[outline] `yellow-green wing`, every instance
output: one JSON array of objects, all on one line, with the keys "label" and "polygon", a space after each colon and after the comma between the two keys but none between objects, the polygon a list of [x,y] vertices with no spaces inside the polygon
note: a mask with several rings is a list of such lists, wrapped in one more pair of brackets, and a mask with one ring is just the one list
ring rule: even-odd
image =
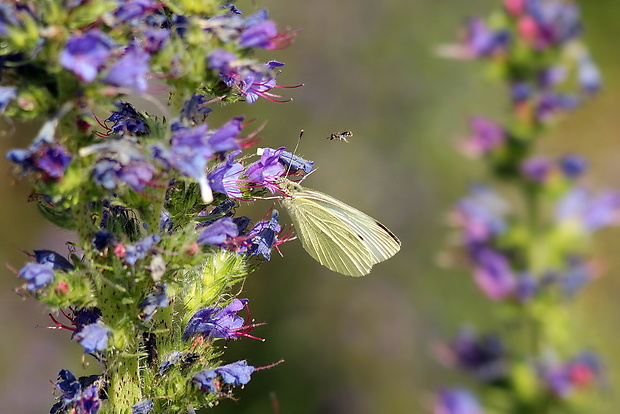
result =
[{"label": "yellow-green wing", "polygon": [[356,276],[362,276],[369,273],[374,262],[366,247],[355,232],[350,229],[344,222],[311,200],[303,198],[284,198],[281,203],[289,213],[297,231],[298,236],[304,248],[310,256],[329,269],[345,275]]},{"label": "yellow-green wing", "polygon": [[353,276],[360,276],[369,273],[373,265],[391,257],[400,250],[400,241],[390,230],[371,217],[348,205],[324,193],[304,188],[287,180],[281,180],[280,187],[287,196],[282,199],[282,203],[291,216],[303,245],[307,252],[320,263],[334,271]]},{"label": "yellow-green wing", "polygon": [[326,194],[313,190],[305,189],[296,195],[314,201],[318,205],[343,222],[346,226],[354,231],[362,241],[373,260],[373,264],[379,263],[388,259],[395,255],[400,249],[401,244],[399,240],[387,227],[368,215]]}]

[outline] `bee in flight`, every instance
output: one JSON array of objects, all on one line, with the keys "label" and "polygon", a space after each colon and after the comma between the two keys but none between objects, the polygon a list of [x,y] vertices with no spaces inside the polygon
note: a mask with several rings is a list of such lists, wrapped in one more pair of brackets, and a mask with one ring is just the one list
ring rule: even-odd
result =
[{"label": "bee in flight", "polygon": [[344,131],[340,133],[333,133],[326,139],[333,140],[338,140],[342,141],[346,143],[350,142],[346,139],[349,137],[353,136],[353,132],[349,131]]}]

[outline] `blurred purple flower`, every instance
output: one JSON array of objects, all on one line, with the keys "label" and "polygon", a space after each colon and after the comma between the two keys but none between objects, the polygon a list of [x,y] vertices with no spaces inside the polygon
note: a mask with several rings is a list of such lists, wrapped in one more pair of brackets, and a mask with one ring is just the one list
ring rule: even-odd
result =
[{"label": "blurred purple flower", "polygon": [[582,156],[569,154],[561,158],[559,162],[561,170],[566,177],[570,179],[575,179],[582,175],[586,171],[587,167],[587,162]]},{"label": "blurred purple flower", "polygon": [[583,352],[564,363],[548,358],[542,361],[539,367],[539,374],[542,380],[552,393],[560,397],[568,397],[577,389],[590,387],[597,382],[601,382],[603,378],[603,368],[597,355],[590,352]]},{"label": "blurred purple flower", "polygon": [[540,156],[536,156],[528,159],[524,161],[521,165],[521,172],[525,177],[534,182],[539,184],[543,184],[547,181],[551,174],[553,170],[553,165],[552,161],[545,157]]},{"label": "blurred purple flower", "polygon": [[477,337],[470,329],[462,329],[451,343],[449,349],[453,363],[465,371],[470,373],[482,382],[492,382],[507,376],[507,355],[503,344],[499,336],[493,334]]},{"label": "blurred purple flower", "polygon": [[583,187],[575,187],[568,192],[559,201],[556,207],[555,217],[558,222],[574,222],[578,223],[583,227],[585,231],[592,232],[604,227],[617,224],[620,220],[620,194],[614,191],[605,191],[595,195],[590,191]]},{"label": "blurred purple flower", "polygon": [[98,323],[96,323],[85,326],[74,334],[73,338],[83,346],[85,353],[92,353],[105,350],[108,346],[108,338],[110,334],[110,329]]},{"label": "blurred purple flower", "polygon": [[226,365],[210,370],[205,370],[198,372],[191,380],[196,384],[201,391],[206,391],[213,394],[219,393],[221,389],[220,381],[217,381],[220,377],[222,382],[231,386],[238,386],[247,384],[250,380],[251,375],[255,369],[253,366],[249,366],[245,360],[243,360],[230,364]]},{"label": "blurred purple flower", "polygon": [[69,371],[64,369],[59,372],[58,381],[54,383],[56,389],[62,392],[61,396],[57,397],[58,401],[49,412],[52,414],[57,414],[71,412],[78,414],[95,414],[99,409],[101,402],[99,398],[100,379],[100,375],[83,376],[78,379]]},{"label": "blurred purple flower", "polygon": [[506,256],[487,247],[479,246],[471,250],[470,254],[474,263],[474,278],[479,288],[492,300],[500,300],[505,299],[514,294],[517,284],[516,278],[511,268],[510,263]]},{"label": "blurred purple flower", "polygon": [[110,49],[114,46],[114,42],[106,35],[97,29],[93,29],[85,33],[69,38],[64,49],[60,55],[60,65],[73,72],[83,81],[89,83],[93,81],[110,56]]},{"label": "blurred purple flower", "polygon": [[142,93],[146,92],[148,86],[146,76],[150,68],[149,65],[150,55],[146,52],[134,47],[129,46],[125,53],[110,69],[103,81],[119,87],[125,87],[133,90],[138,93]]},{"label": "blurred purple flower", "polygon": [[441,391],[437,394],[433,414],[483,414],[482,408],[474,395],[467,390],[458,388],[446,389]]},{"label": "blurred purple flower", "polygon": [[463,143],[463,147],[466,153],[476,157],[487,154],[495,148],[505,142],[506,138],[506,134],[502,127],[496,123],[483,117],[473,117],[470,121],[471,136],[468,137]]},{"label": "blurred purple flower", "polygon": [[474,244],[488,241],[488,240],[505,232],[507,226],[505,220],[508,207],[506,201],[502,198],[490,188],[482,185],[476,185],[471,188],[469,196],[459,201],[455,211],[457,222],[463,229],[465,242],[469,244]]},{"label": "blurred purple flower", "polygon": [[147,399],[135,404],[131,407],[132,409],[132,414],[147,414],[151,412],[154,407],[154,403],[150,400]]},{"label": "blurred purple flower", "polygon": [[27,282],[26,286],[29,291],[34,292],[46,286],[54,281],[54,272],[51,264],[28,263],[19,271],[19,277],[26,280]]},{"label": "blurred purple flower", "polygon": [[240,234],[237,226],[230,217],[222,217],[204,227],[198,237],[197,242],[204,245],[225,246],[227,241],[238,236]]},{"label": "blurred purple flower", "polygon": [[12,99],[14,99],[17,95],[17,90],[15,87],[5,86],[0,86],[0,114],[1,116]]}]

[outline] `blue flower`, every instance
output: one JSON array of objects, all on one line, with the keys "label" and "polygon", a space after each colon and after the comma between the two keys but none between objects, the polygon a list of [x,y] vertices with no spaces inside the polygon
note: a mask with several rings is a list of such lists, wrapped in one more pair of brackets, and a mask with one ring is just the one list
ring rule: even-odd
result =
[{"label": "blue flower", "polygon": [[27,150],[15,149],[8,151],[6,155],[7,159],[20,166],[24,173],[31,172],[41,173],[45,180],[54,180],[62,178],[72,158],[61,145],[37,138]]},{"label": "blue flower", "polygon": [[620,194],[614,191],[606,191],[599,194],[595,195],[589,190],[583,187],[575,187],[565,194],[556,207],[556,219],[561,223],[578,223],[586,232],[592,232],[604,227],[616,224],[620,221]]},{"label": "blue flower", "polygon": [[136,20],[140,21],[145,19],[149,13],[161,6],[152,0],[124,0],[121,4],[114,12],[114,16],[121,22],[127,22],[131,20]]},{"label": "blue flower", "polygon": [[228,239],[237,237],[240,234],[237,226],[230,217],[222,217],[204,227],[198,237],[197,242],[200,244],[218,246],[224,246]]},{"label": "blue flower", "polygon": [[46,286],[54,281],[54,272],[51,265],[47,264],[29,263],[20,270],[19,277],[27,281],[27,289],[34,292]]},{"label": "blue flower", "polygon": [[132,408],[132,414],[149,414],[154,407],[154,403],[150,400],[147,399],[133,405]]},{"label": "blue flower", "polygon": [[290,172],[294,173],[295,171],[300,170],[307,174],[311,173],[314,167],[314,162],[312,161],[306,160],[287,151],[282,151],[279,157],[279,162],[288,167]]},{"label": "blue flower", "polygon": [[221,383],[217,380],[220,379],[224,383],[233,386],[245,385],[250,381],[251,375],[255,369],[253,366],[249,366],[245,360],[242,360],[210,370],[204,370],[197,373],[192,379],[201,391],[206,391],[215,394],[219,393],[221,390]]},{"label": "blue flower", "polygon": [[117,102],[114,104],[118,109],[118,111],[113,111],[109,118],[105,121],[114,123],[110,128],[110,132],[114,134],[124,135],[126,133],[139,136],[149,134],[149,131],[143,116],[139,114],[131,104],[124,102]]},{"label": "blue flower", "polygon": [[212,192],[207,179],[206,170],[208,159],[212,157],[215,151],[208,142],[209,136],[206,123],[193,128],[184,128],[178,131],[172,136],[171,141],[170,161],[175,168],[183,174],[192,178],[199,184],[202,198],[205,203],[210,203],[213,199]]},{"label": "blue flower", "polygon": [[491,189],[485,186],[477,185],[470,190],[470,195],[459,202],[456,208],[456,218],[459,224],[463,227],[464,239],[467,244],[476,244],[484,242],[504,233],[507,227],[505,217],[508,209],[506,201]]},{"label": "blue flower", "polygon": [[524,161],[521,165],[521,173],[535,183],[544,184],[547,180],[553,170],[553,165],[552,161],[545,157],[541,156],[532,157]]},{"label": "blue flower", "polygon": [[213,110],[207,106],[206,106],[209,101],[205,95],[193,94],[191,98],[186,101],[185,102],[180,112],[181,119],[186,120],[192,121],[198,123],[198,116],[202,115],[203,119]]},{"label": "blue flower", "polygon": [[58,402],[54,405],[50,411],[51,414],[69,413],[68,412],[79,414],[94,414],[98,412],[101,402],[99,395],[100,386],[99,375],[84,376],[77,379],[70,371],[62,369],[59,373],[58,381],[54,384],[56,388],[62,392],[62,395],[57,398]]},{"label": "blue flower", "polygon": [[238,150],[240,148],[235,138],[241,133],[243,117],[237,117],[232,119],[210,135],[208,141],[208,143],[214,152],[222,152],[234,150]]},{"label": "blue flower", "polygon": [[575,179],[582,175],[587,169],[587,161],[582,157],[578,155],[574,155],[566,155],[560,159],[560,167],[565,176],[570,179]]},{"label": "blue flower", "polygon": [[116,86],[129,88],[139,93],[144,93],[148,86],[146,78],[149,68],[150,55],[146,52],[133,47],[129,47],[125,54],[111,67],[104,80],[106,82]]},{"label": "blue flower", "polygon": [[230,153],[225,162],[219,165],[208,174],[209,186],[215,191],[222,193],[231,198],[242,198],[242,193],[240,187],[240,180],[239,178],[243,171],[244,167],[241,163],[234,162],[234,158],[240,154],[241,154],[241,149]]},{"label": "blue flower", "polygon": [[78,36],[71,37],[67,42],[64,49],[60,55],[60,65],[73,72],[83,81],[89,83],[93,81],[110,56],[110,49],[114,46],[114,42],[106,35],[96,29],[91,30]]},{"label": "blue flower", "polygon": [[155,313],[159,308],[163,308],[169,306],[169,300],[166,291],[167,286],[164,284],[160,285],[155,285],[152,292],[148,294],[144,300],[138,305],[139,309],[141,310],[139,316],[141,320],[146,321],[150,320]]},{"label": "blue flower", "polygon": [[249,231],[247,237],[251,241],[251,245],[248,249],[248,253],[251,255],[261,255],[265,260],[270,260],[271,248],[279,244],[278,243],[277,233],[282,229],[278,223],[279,219],[279,213],[275,208],[272,212],[271,217],[269,221],[260,221],[253,229]]},{"label": "blue flower", "polygon": [[108,338],[110,334],[110,329],[98,323],[87,325],[73,335],[73,339],[79,342],[83,346],[85,353],[92,353],[105,350],[108,346]]},{"label": "blue flower", "polygon": [[35,258],[36,262],[43,265],[50,267],[55,270],[59,270],[70,271],[75,268],[65,257],[54,251],[48,250],[34,250]]},{"label": "blue flower", "polygon": [[277,179],[285,173],[285,169],[279,161],[281,155],[284,150],[284,146],[276,150],[269,148],[263,148],[261,155],[261,159],[251,164],[246,170],[247,180],[252,183],[255,183],[268,189],[271,193],[275,193],[279,188],[276,184]]},{"label": "blue flower", "polygon": [[124,251],[120,252],[126,263],[133,266],[137,261],[145,258],[151,251],[152,246],[160,241],[160,236],[155,234],[156,235],[147,236],[137,242],[133,244],[129,244],[124,246]]},{"label": "blue flower", "polygon": [[1,116],[12,99],[14,99],[17,95],[17,90],[15,87],[5,86],[0,86],[0,114]]},{"label": "blue flower", "polygon": [[470,254],[474,263],[474,277],[476,282],[479,287],[490,299],[497,300],[502,300],[514,294],[517,284],[516,278],[511,268],[510,263],[507,257],[501,253],[485,246],[479,246],[470,250]]},{"label": "blue flower", "polygon": [[470,124],[471,135],[463,143],[464,151],[469,155],[477,157],[487,154],[497,147],[505,142],[507,138],[506,133],[500,125],[492,121],[482,117],[473,117],[470,121],[469,126]]},{"label": "blue flower", "polygon": [[506,376],[507,372],[507,356],[501,339],[496,335],[488,335],[476,337],[472,331],[468,329],[462,329],[449,346],[450,356],[456,366],[472,374],[477,378],[482,381],[488,382],[497,380]]},{"label": "blue flower", "polygon": [[433,414],[483,414],[483,411],[476,397],[470,392],[464,389],[455,388],[442,390],[437,396],[433,412]]},{"label": "blue flower", "polygon": [[250,327],[244,326],[244,319],[235,314],[247,305],[248,299],[234,299],[231,303],[224,307],[211,307],[200,309],[192,316],[187,324],[183,334],[183,340],[187,340],[195,336],[199,335],[205,338],[224,339],[235,339],[240,336],[250,336],[246,334]]}]

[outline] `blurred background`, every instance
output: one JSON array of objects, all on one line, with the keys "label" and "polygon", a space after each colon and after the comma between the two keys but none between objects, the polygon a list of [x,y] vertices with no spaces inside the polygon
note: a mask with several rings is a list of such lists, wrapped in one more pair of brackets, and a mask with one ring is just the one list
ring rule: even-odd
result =
[{"label": "blurred background", "polygon": [[[293,45],[286,50],[265,53],[260,57],[286,63],[278,85],[306,84],[303,88],[281,91],[295,101],[281,105],[261,100],[252,105],[238,104],[214,113],[209,123],[215,126],[234,115],[268,122],[261,136],[265,146],[294,148],[300,128],[306,130],[298,154],[315,161],[318,170],[303,184],[332,195],[377,218],[396,233],[402,241],[402,252],[363,278],[348,278],[328,271],[306,255],[298,241],[282,245],[283,259],[277,255],[248,277],[242,297],[249,297],[253,319],[268,322],[252,332],[268,341],[239,340],[228,344],[227,363],[246,358],[254,366],[268,365],[284,357],[287,363],[254,374],[249,385],[234,392],[239,401],[225,400],[211,413],[331,413],[429,413],[436,387],[467,384],[466,377],[441,366],[433,357],[433,346],[449,338],[463,323],[488,324],[491,305],[474,287],[467,269],[441,267],[438,258],[450,240],[445,214],[473,181],[485,178],[483,167],[459,154],[455,142],[466,133],[468,116],[479,114],[496,115],[507,109],[503,88],[484,77],[482,64],[439,59],[434,52],[439,45],[453,42],[461,23],[470,15],[484,15],[500,5],[500,0],[280,1],[239,1],[236,5],[247,14],[264,7],[282,27],[302,28]],[[53,405],[52,384],[62,367],[82,376],[83,348],[69,341],[69,332],[45,329],[52,324],[44,308],[33,300],[23,300],[11,290],[20,282],[5,268],[0,283],[0,413],[45,413]],[[549,133],[539,150],[543,154],[581,153],[591,161],[590,183],[595,186],[620,188],[620,154],[618,129],[620,101],[620,54],[615,42],[620,36],[620,3],[616,0],[581,1],[587,41],[606,81],[602,94],[565,119]],[[620,373],[620,355],[617,351],[620,304],[620,229],[611,229],[597,237],[597,254],[605,265],[607,273],[579,296],[573,308],[576,341],[600,352],[607,366],[610,388],[594,394],[591,413],[619,413],[620,394],[612,391]],[[66,254],[65,241],[73,238],[43,222],[32,203],[27,203],[28,186],[15,180],[5,159],[1,159],[0,263],[19,269],[28,259],[20,250],[53,249]],[[9,148],[26,146],[37,131],[33,125],[16,125],[16,132],[0,138],[2,154]],[[330,133],[353,130],[350,144],[326,140]],[[273,204],[268,200],[254,207],[254,219],[261,217]],[[2,120],[2,129],[13,129]]]}]

